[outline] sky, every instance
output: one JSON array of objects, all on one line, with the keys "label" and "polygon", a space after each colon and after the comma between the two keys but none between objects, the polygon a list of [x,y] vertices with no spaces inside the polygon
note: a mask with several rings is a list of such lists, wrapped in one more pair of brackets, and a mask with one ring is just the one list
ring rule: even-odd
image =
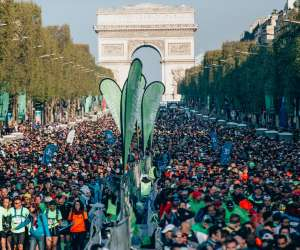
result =
[{"label": "sky", "polygon": [[[96,24],[96,12],[98,8],[115,7],[137,4],[144,2],[171,5],[179,5],[184,4],[194,7],[196,11],[196,19],[199,29],[196,34],[195,55],[201,54],[208,50],[220,48],[223,42],[227,41],[238,40],[244,30],[247,30],[252,23],[258,18],[267,16],[271,13],[273,9],[283,9],[286,0],[144,0],[52,0],[28,0],[36,3],[42,7],[43,25],[55,25],[70,24],[73,42],[80,43],[86,43],[90,45],[90,49],[93,55],[97,58],[97,42],[96,35],[93,30],[93,25]],[[144,66],[151,65],[154,61],[158,62],[155,52],[147,50],[143,55],[145,59]]]},{"label": "sky", "polygon": [[[196,11],[196,19],[199,29],[196,34],[196,54],[203,53],[208,50],[220,48],[224,41],[233,40],[238,40],[242,32],[247,29],[257,18],[269,15],[273,9],[283,9],[286,0],[144,0],[146,2],[175,5],[185,4],[194,7]],[[72,35],[74,42],[79,43],[88,43],[94,56],[97,57],[97,44],[96,35],[93,31],[93,25],[96,24],[96,12],[98,8],[115,7],[141,3],[141,0],[49,0],[31,0],[42,7],[43,25],[55,25],[70,24]]]}]

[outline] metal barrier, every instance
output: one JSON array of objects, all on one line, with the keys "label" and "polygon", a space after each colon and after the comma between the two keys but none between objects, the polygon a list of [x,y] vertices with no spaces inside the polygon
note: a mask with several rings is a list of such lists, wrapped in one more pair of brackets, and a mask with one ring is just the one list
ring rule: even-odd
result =
[{"label": "metal barrier", "polygon": [[126,217],[116,225],[115,226],[111,228],[111,237],[108,243],[105,247],[110,250],[130,250],[130,236],[129,221],[129,217]]},{"label": "metal barrier", "polygon": [[90,228],[90,238],[85,248],[85,250],[90,250],[96,245],[101,245],[103,244],[102,239],[101,231],[103,223],[103,213],[104,205],[99,203],[93,205],[91,210],[89,213],[89,217],[93,218],[92,219],[91,225]]}]

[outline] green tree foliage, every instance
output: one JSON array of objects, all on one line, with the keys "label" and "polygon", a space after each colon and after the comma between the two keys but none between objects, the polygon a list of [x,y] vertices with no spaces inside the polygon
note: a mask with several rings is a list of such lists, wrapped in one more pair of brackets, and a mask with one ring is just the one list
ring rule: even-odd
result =
[{"label": "green tree foliage", "polygon": [[[266,106],[266,95],[274,100],[274,107],[277,114],[280,108],[280,101],[283,96],[288,100],[288,106],[291,115],[295,110],[295,106],[299,112],[300,88],[300,25],[289,23],[285,28],[285,32],[276,37],[274,43],[269,46],[259,46],[254,41],[246,42],[228,42],[224,43],[221,50],[208,51],[205,55],[202,65],[198,67],[196,74],[194,68],[186,71],[186,75],[180,86],[180,91],[187,99],[194,100],[201,100],[201,105],[206,104],[205,101],[208,95],[213,103],[213,106],[220,110],[224,107],[225,100],[228,100],[232,107],[246,113],[260,113]],[[300,16],[299,12],[291,12],[290,20],[300,20]]]},{"label": "green tree foliage", "polygon": [[35,4],[27,2],[16,2],[12,0],[0,1],[0,25],[3,24],[0,28],[0,83],[1,87],[6,89],[13,96],[25,91],[34,100],[45,103],[62,100],[71,100],[77,99],[83,96],[98,94],[98,81],[105,76],[112,77],[112,71],[95,65],[94,57],[90,54],[88,45],[78,44],[74,44],[71,37],[71,33],[68,25],[46,27],[42,27],[41,9]]}]

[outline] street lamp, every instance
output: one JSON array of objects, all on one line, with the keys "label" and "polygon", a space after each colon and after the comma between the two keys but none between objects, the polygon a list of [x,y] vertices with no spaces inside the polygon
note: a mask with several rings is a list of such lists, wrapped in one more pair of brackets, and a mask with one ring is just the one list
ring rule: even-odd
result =
[{"label": "street lamp", "polygon": [[21,38],[17,37],[13,38],[12,41],[19,41],[29,39],[29,37],[27,36],[22,36]]},{"label": "street lamp", "polygon": [[47,54],[39,56],[39,58],[46,58],[50,57],[50,54]]},{"label": "street lamp", "polygon": [[284,22],[296,24],[300,25],[300,21],[294,20],[285,19]]},{"label": "street lamp", "polygon": [[261,47],[272,48],[272,45],[264,45],[260,44],[262,45],[258,44],[257,43],[256,47]]},{"label": "street lamp", "polygon": [[258,55],[258,53],[249,52],[245,51],[236,50],[236,53],[248,55]]}]

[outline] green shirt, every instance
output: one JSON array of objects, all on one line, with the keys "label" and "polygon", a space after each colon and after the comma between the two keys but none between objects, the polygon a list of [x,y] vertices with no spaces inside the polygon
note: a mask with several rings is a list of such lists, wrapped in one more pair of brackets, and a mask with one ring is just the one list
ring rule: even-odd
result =
[{"label": "green shirt", "polygon": [[192,231],[197,232],[201,232],[205,234],[208,234],[208,229],[203,227],[201,223],[196,223],[192,225]]},{"label": "green shirt", "polygon": [[198,211],[206,206],[205,202],[202,200],[198,201],[193,199],[193,198],[190,197],[189,204],[192,212],[193,211],[195,213],[199,212]]},{"label": "green shirt", "polygon": [[46,204],[42,202],[42,203],[39,204],[39,208],[40,208],[42,212],[45,212],[47,208]]}]

